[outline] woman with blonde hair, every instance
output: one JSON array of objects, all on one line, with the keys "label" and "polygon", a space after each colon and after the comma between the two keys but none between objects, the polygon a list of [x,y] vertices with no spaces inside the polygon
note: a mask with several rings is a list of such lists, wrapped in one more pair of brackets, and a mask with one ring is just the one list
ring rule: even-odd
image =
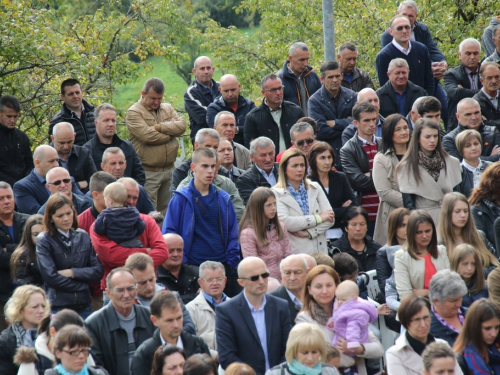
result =
[{"label": "woman with blonde hair", "polygon": [[252,367],[247,364],[238,362],[233,363],[227,367],[224,374],[227,375],[256,375],[255,371]]}]

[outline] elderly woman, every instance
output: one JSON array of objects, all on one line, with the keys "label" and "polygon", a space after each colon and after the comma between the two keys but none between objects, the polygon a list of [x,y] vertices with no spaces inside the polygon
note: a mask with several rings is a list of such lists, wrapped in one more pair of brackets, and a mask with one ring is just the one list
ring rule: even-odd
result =
[{"label": "elderly woman", "polygon": [[289,240],[293,253],[297,253],[327,252],[326,231],[331,227],[335,220],[335,216],[331,206],[323,190],[318,184],[306,178],[307,164],[307,157],[299,149],[289,149],[284,153],[279,166],[279,175],[278,182],[273,189],[276,196],[278,216],[280,221],[284,223],[289,235]]},{"label": "elderly woman", "polygon": [[[386,353],[387,365],[388,374],[407,375],[421,375],[423,370],[422,353],[428,345],[434,342],[440,342],[446,344],[446,341],[433,337],[430,333],[431,320],[430,306],[429,301],[425,298],[412,295],[408,295],[402,300],[398,314],[401,325],[407,330],[396,339],[395,345],[388,349]],[[462,374],[460,368],[456,364],[455,369],[455,375]]]},{"label": "elderly woman", "polygon": [[[324,334],[324,338],[326,342],[331,343],[335,333],[327,324],[333,313],[333,306],[336,288],[340,281],[339,277],[335,270],[328,266],[321,265],[315,267],[308,273],[305,286],[304,303],[301,312],[297,315],[296,324],[307,323],[312,323],[318,326]],[[364,343],[358,348],[354,350],[347,349],[348,343],[344,338],[340,338],[338,348],[341,352],[340,367],[342,373],[346,373],[350,370],[356,371],[360,375],[367,375],[364,358],[380,358],[383,354],[383,347],[373,334],[369,331],[369,343]]]},{"label": "elderly woman", "polygon": [[456,339],[462,330],[464,322],[465,311],[462,307],[462,298],[468,291],[467,287],[459,274],[448,269],[440,271],[433,276],[431,280],[429,297],[431,302],[431,334],[436,338],[445,340],[452,347]]}]

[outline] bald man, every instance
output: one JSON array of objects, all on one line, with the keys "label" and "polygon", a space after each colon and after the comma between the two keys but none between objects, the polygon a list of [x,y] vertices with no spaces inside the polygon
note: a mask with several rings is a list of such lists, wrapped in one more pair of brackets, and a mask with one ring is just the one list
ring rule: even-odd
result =
[{"label": "bald man", "polygon": [[269,272],[264,261],[256,257],[247,257],[241,261],[238,267],[238,282],[243,288],[242,292],[228,301],[216,307],[216,338],[221,368],[226,369],[229,364],[236,362],[242,362],[248,364],[255,370],[257,375],[264,375],[267,370],[285,361],[286,342],[291,328],[290,315],[286,301],[266,293],[268,285]]},{"label": "bald man", "polygon": [[222,111],[227,111],[234,114],[236,119],[236,123],[234,141],[244,146],[244,125],[246,116],[255,106],[254,102],[240,95],[241,84],[238,81],[237,77],[231,74],[223,75],[219,82],[220,85],[218,89],[221,94],[221,96],[215,99],[207,108],[206,120],[209,128],[214,128],[214,120],[217,114]]}]

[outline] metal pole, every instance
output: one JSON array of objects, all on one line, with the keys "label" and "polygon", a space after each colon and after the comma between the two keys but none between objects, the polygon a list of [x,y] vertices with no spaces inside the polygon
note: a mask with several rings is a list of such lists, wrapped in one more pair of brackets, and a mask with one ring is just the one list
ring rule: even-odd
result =
[{"label": "metal pole", "polygon": [[335,36],[334,23],[333,0],[322,0],[323,14],[324,45],[324,50],[325,60],[336,60]]}]

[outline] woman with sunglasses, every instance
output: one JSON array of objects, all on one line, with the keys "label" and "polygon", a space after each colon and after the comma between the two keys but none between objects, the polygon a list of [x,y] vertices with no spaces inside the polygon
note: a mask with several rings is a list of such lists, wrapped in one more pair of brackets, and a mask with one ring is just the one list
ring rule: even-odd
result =
[{"label": "woman with sunglasses", "polygon": [[99,282],[103,276],[105,270],[95,254],[89,235],[84,231],[78,228],[77,214],[71,201],[65,194],[57,193],[49,198],[43,222],[44,224],[43,231],[36,239],[36,250],[38,263],[42,277],[47,286],[48,297],[51,303],[53,313],[66,308],[74,310],[85,319],[92,313],[91,298],[88,284]]}]

